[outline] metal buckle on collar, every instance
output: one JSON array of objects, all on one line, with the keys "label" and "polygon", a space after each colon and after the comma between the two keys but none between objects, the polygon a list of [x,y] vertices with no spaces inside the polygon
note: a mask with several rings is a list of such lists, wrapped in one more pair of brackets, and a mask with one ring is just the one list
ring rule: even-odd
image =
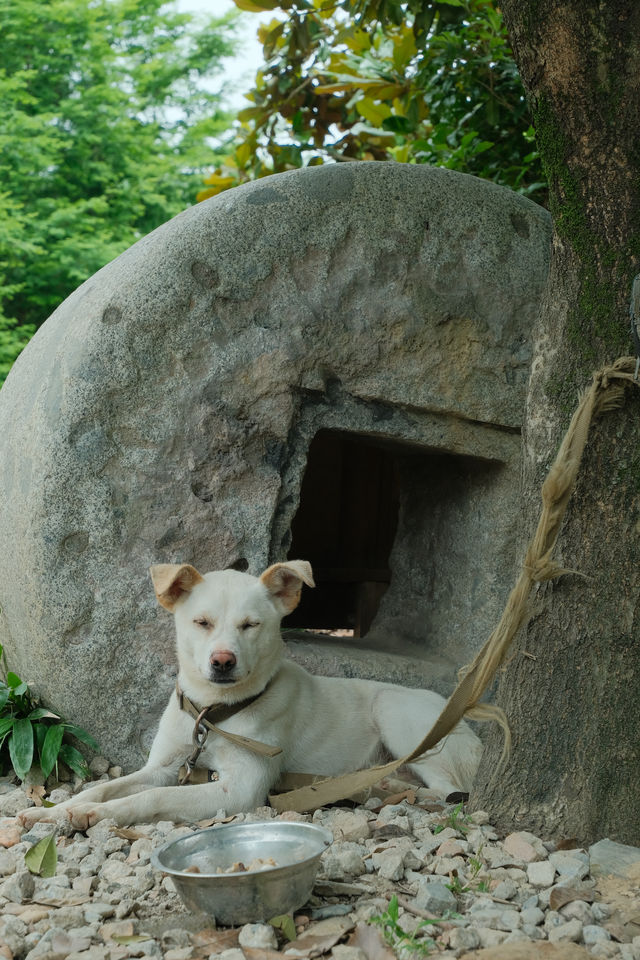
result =
[{"label": "metal buckle on collar", "polygon": [[179,775],[179,785],[184,785],[190,781],[196,766],[197,761],[205,746],[209,732],[207,727],[201,723],[209,708],[204,708],[199,714],[196,720],[192,740],[194,748],[192,752],[186,759],[185,764],[181,769]]}]

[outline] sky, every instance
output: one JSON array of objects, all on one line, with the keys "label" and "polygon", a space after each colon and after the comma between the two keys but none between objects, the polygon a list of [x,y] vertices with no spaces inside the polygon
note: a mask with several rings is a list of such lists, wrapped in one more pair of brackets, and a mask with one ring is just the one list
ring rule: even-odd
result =
[{"label": "sky", "polygon": [[[238,53],[236,57],[226,61],[222,88],[227,106],[234,110],[242,109],[247,103],[242,94],[252,88],[256,71],[262,62],[262,47],[256,36],[258,27],[261,22],[269,22],[274,16],[274,12],[267,12],[263,15],[245,13],[241,15],[238,33]],[[178,7],[181,12],[198,14],[204,12],[219,17],[236,8],[232,0],[178,0]],[[220,83],[218,78],[214,85],[216,90],[220,89]]]}]

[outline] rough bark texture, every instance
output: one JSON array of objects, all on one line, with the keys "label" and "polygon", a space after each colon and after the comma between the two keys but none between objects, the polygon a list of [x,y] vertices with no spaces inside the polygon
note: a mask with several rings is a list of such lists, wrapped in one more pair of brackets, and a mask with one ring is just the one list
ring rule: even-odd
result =
[{"label": "rough bark texture", "polygon": [[[538,587],[529,624],[516,642],[514,656],[501,675],[498,700],[507,711],[515,743],[509,764],[496,775],[501,743],[492,733],[471,803],[495,811],[505,825],[516,821],[531,829],[586,840],[603,836],[640,844],[640,815],[636,798],[640,767],[640,647],[639,643],[640,593],[640,447],[638,443],[639,399],[631,393],[621,411],[607,414],[595,425],[556,554],[563,567],[579,570],[590,579],[572,576]],[[588,382],[591,371],[631,350],[628,310],[632,278],[640,269],[640,169],[637,137],[640,129],[640,7],[635,0],[611,0],[606,4],[589,0],[504,0],[502,6],[531,108],[539,146],[549,179],[554,238],[550,278],[536,334],[524,434],[524,509],[529,533],[538,515],[540,487],[575,404],[577,390]]]}]

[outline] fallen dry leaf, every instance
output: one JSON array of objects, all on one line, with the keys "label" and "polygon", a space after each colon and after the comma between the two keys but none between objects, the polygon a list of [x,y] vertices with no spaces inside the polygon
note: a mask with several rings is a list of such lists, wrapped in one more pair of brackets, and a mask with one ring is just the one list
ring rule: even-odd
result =
[{"label": "fallen dry leaf", "polygon": [[224,951],[238,946],[239,929],[218,930],[211,928],[206,928],[192,935],[192,942],[196,950],[198,956],[208,957]]},{"label": "fallen dry leaf", "polygon": [[581,900],[591,904],[596,898],[593,889],[578,884],[573,887],[554,887],[551,891],[549,901],[550,909],[557,911],[563,906],[570,902]]},{"label": "fallen dry leaf", "polygon": [[622,943],[630,942],[635,934],[629,927],[628,925],[622,922],[615,921],[615,919],[604,923],[604,927],[610,934],[613,940]]},{"label": "fallen dry leaf", "polygon": [[368,924],[362,922],[357,924],[355,929],[347,941],[348,946],[359,948],[364,952],[369,960],[396,960],[394,952],[385,942],[379,930]]},{"label": "fallen dry leaf", "polygon": [[146,838],[146,834],[131,828],[122,828],[114,827],[111,831],[114,835],[122,839],[134,841],[134,840]]},{"label": "fallen dry leaf", "polygon": [[381,840],[401,837],[412,836],[411,831],[393,823],[383,824],[375,826],[371,829],[371,836],[375,839]]},{"label": "fallen dry leaf", "polygon": [[205,819],[206,820],[197,821],[197,826],[201,828],[206,828],[214,825],[219,823],[224,824],[232,822],[236,819],[236,815],[231,815],[226,817],[222,818],[217,817]]},{"label": "fallen dry leaf", "polygon": [[287,952],[303,957],[314,958],[330,951],[332,947],[354,929],[355,922],[347,918],[329,918],[314,924],[311,924],[307,930],[295,940],[289,943],[286,948]]},{"label": "fallen dry leaf", "polygon": [[128,936],[114,935],[112,938],[113,943],[116,944],[127,947],[136,945],[142,943],[147,942],[152,939],[151,935],[143,933],[141,934],[135,934]]},{"label": "fallen dry leaf", "polygon": [[404,800],[406,800],[408,804],[413,805],[416,803],[416,792],[412,789],[408,789],[395,794],[393,794],[385,798],[380,805],[372,808],[372,812],[377,813],[384,807],[387,805],[395,805],[400,803]]},{"label": "fallen dry leaf", "polygon": [[573,850],[577,849],[581,847],[581,845],[577,838],[566,838],[558,841],[557,846],[557,851],[569,850]]},{"label": "fallen dry leaf", "polygon": [[400,793],[393,793],[387,797],[376,807],[371,807],[372,813],[380,813],[383,807],[400,803],[405,800],[412,805],[416,803],[416,794],[415,790],[404,790]]},{"label": "fallen dry leaf", "polygon": [[466,952],[461,956],[459,960],[589,960],[594,955],[589,953],[585,947],[574,943],[564,942],[556,944],[547,942],[535,941],[533,942],[517,942],[505,943],[490,947]]},{"label": "fallen dry leaf", "polygon": [[31,903],[47,906],[59,907],[64,906],[74,906],[83,904],[87,902],[91,899],[89,895],[76,895],[78,896],[60,897],[34,897]]},{"label": "fallen dry leaf", "polygon": [[43,805],[42,801],[46,793],[45,787],[43,785],[33,784],[26,789],[26,796],[33,801],[35,805],[39,807]]},{"label": "fallen dry leaf", "polygon": [[283,960],[283,954],[277,951],[260,948],[256,948],[242,947],[241,949],[246,959],[247,960]]}]

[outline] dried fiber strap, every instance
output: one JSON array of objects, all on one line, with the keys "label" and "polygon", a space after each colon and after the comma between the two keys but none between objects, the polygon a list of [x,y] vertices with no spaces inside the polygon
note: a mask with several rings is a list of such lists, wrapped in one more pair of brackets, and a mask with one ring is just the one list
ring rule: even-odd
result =
[{"label": "dried fiber strap", "polygon": [[478,720],[492,719],[500,723],[505,735],[505,756],[510,748],[510,734],[505,716],[499,708],[478,702],[501,665],[516,634],[527,618],[528,599],[533,585],[568,572],[553,562],[552,556],[566,509],[575,484],[592,420],[601,413],[621,407],[627,384],[640,386],[634,378],[635,357],[624,357],[594,374],[590,386],[580,395],[579,402],[553,464],[542,487],[542,509],[537,528],[527,550],[522,569],[509,597],[498,625],[471,664],[461,669],[459,683],[430,731],[410,754],[388,764],[316,782],[306,787],[269,797],[271,805],[279,811],[292,810],[302,812],[345,798],[372,785],[401,766],[417,759],[435,747],[465,715]]}]

